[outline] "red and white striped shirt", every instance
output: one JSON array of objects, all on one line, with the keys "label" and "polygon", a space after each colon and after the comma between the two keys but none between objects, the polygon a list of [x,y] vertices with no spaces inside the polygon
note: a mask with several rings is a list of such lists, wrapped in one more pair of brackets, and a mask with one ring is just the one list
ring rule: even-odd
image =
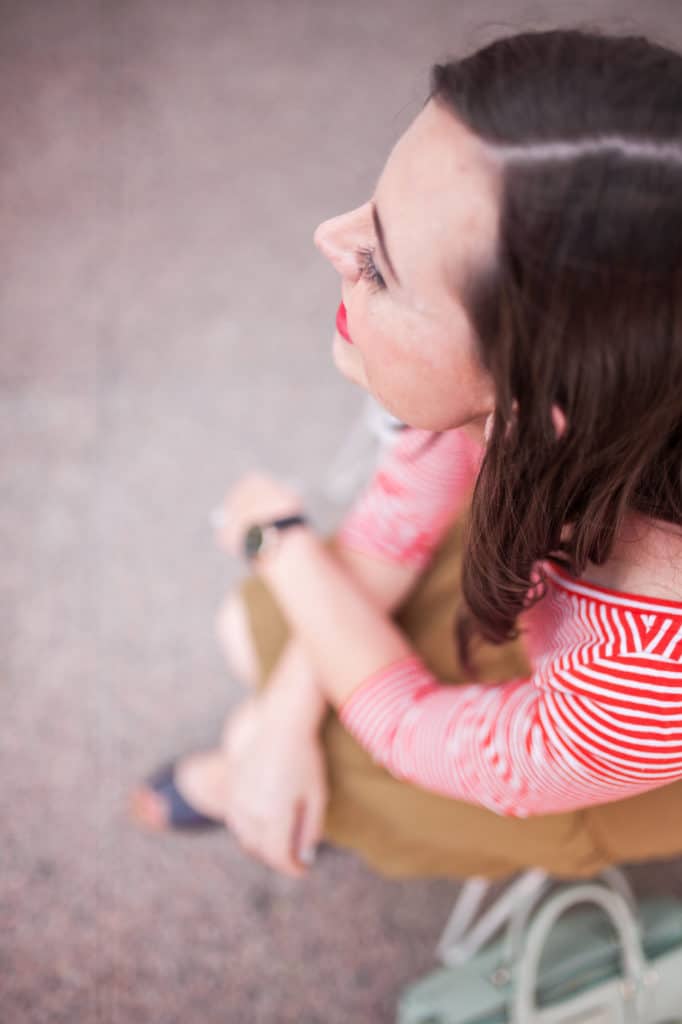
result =
[{"label": "red and white striped shirt", "polygon": [[[548,592],[520,620],[533,669],[532,676],[494,684],[442,685],[415,654],[366,679],[339,711],[342,722],[371,755],[395,776],[444,795],[487,807],[496,812],[520,817],[565,811],[621,799],[682,778],[682,596],[676,601],[625,594],[575,579],[549,562],[544,564]],[[367,489],[350,512],[339,531],[344,542],[368,553],[423,567],[468,498],[481,452],[460,430],[443,433],[423,457],[417,453],[429,434],[409,430],[388,454]]]}]

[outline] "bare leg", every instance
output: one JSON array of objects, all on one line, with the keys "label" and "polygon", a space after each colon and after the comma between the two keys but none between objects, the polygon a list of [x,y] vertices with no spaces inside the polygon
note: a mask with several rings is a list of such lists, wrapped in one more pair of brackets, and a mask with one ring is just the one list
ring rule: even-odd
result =
[{"label": "bare leg", "polygon": [[258,678],[258,663],[249,624],[248,613],[238,590],[233,590],[227,596],[221,605],[216,616],[215,625],[216,637],[232,674],[247,687],[254,687]]},{"label": "bare leg", "polygon": [[[189,755],[177,763],[175,770],[175,782],[181,794],[190,805],[209,817],[221,820],[226,804],[225,779],[226,767],[221,747]],[[238,590],[234,590],[228,594],[217,612],[215,623],[216,636],[231,673],[247,687],[253,688],[258,678],[257,658],[248,622],[248,614]],[[141,785],[134,791],[132,799],[132,814],[138,822],[152,828],[161,829],[167,825],[167,808],[162,798],[147,785]]]},{"label": "bare leg", "polygon": [[[210,750],[193,753],[176,762],[174,769],[174,782],[181,795],[190,806],[205,815],[218,821],[222,820],[227,806],[227,760],[223,750],[230,721],[229,716],[224,722],[220,745]],[[132,802],[132,814],[139,823],[153,829],[163,829],[169,825],[169,809],[164,798],[150,784],[143,784],[134,791]],[[288,690],[299,686],[301,678],[301,655],[294,642],[289,642],[269,679],[270,690],[281,688]],[[302,713],[316,716],[315,705],[306,699],[302,706]]]},{"label": "bare leg", "polygon": [[[221,745],[207,751],[192,753],[174,764],[174,784],[191,808],[217,821],[222,821],[227,805],[228,764],[222,747],[225,743],[226,725],[234,725],[229,717],[224,724]],[[268,681],[268,693],[285,691],[295,701],[289,705],[306,735],[311,735],[322,720],[326,709],[326,702],[313,677],[306,656],[293,638],[286,644]],[[239,669],[241,678],[255,682],[257,678],[257,659],[248,627],[248,615],[239,595],[230,595],[218,616],[222,647],[231,666]],[[169,826],[170,809],[165,798],[152,784],[145,783],[133,793],[132,813],[139,823],[158,830]]]},{"label": "bare leg", "polygon": [[[226,764],[220,747],[213,750],[192,754],[176,763],[174,778],[176,787],[192,808],[217,821],[222,820],[227,802],[225,787]],[[131,800],[131,814],[138,824],[156,830],[167,828],[169,824],[169,810],[164,799],[147,784],[141,784],[134,790]]]}]

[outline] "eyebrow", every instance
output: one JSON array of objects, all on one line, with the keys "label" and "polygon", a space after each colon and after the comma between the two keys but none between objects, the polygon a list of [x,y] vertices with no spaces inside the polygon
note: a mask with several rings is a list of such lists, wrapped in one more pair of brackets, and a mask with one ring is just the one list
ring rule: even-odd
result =
[{"label": "eyebrow", "polygon": [[387,247],[384,233],[378,210],[374,201],[372,204],[372,218],[382,257],[396,282],[400,287],[400,281],[390,258]]}]

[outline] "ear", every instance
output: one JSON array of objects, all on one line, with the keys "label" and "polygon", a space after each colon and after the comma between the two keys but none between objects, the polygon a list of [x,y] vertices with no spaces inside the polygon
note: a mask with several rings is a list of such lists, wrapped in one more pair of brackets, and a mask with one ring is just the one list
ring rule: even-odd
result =
[{"label": "ear", "polygon": [[551,409],[552,420],[557,439],[561,439],[567,428],[567,421],[564,413],[555,402]]},{"label": "ear", "polygon": [[[557,439],[561,438],[567,429],[567,420],[565,414],[555,402],[551,410],[552,421],[555,431]],[[485,445],[489,442],[492,432],[494,420],[494,411],[486,418],[483,433],[483,437]]]}]

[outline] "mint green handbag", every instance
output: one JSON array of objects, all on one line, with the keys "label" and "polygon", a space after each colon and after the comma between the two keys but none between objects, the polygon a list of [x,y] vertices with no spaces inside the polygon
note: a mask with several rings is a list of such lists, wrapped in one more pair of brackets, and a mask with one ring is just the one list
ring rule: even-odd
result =
[{"label": "mint green handbag", "polygon": [[408,987],[400,998],[396,1024],[682,1024],[682,903],[672,900],[644,901],[637,907],[620,892],[600,883],[566,885],[543,900],[533,916],[528,906],[515,914],[504,938],[492,943],[465,963],[439,969]]}]

